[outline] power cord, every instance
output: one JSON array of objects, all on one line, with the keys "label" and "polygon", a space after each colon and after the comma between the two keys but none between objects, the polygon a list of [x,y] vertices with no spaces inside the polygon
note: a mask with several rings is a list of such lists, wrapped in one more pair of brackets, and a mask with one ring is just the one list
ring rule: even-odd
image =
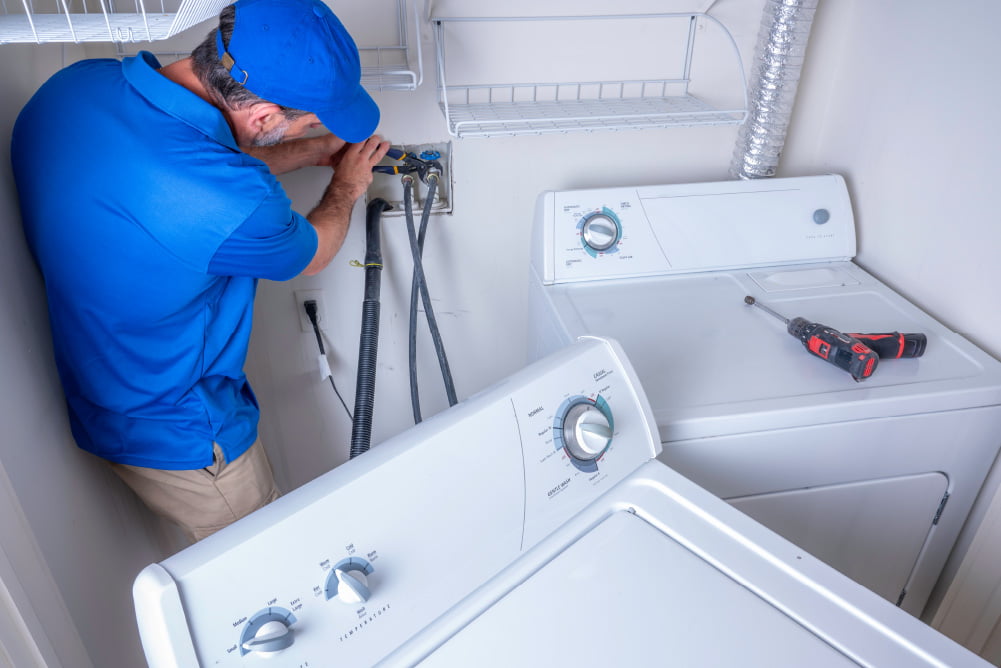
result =
[{"label": "power cord", "polygon": [[[318,306],[316,300],[307,300],[303,304],[307,316],[312,326],[314,332],[321,357],[321,361],[326,362],[326,354],[321,331],[318,322]],[[329,371],[329,367],[326,368],[328,378],[335,394],[342,405],[349,418],[353,420],[353,417],[338,389],[336,386],[333,376]]]}]

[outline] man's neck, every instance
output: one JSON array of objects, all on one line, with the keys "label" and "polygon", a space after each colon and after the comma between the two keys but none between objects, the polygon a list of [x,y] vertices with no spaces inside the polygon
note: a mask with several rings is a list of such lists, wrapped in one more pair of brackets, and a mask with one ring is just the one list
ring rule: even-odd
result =
[{"label": "man's neck", "polygon": [[193,70],[192,59],[188,57],[161,68],[159,72],[169,80],[189,90],[214,106],[221,107],[209,94],[206,88]]},{"label": "man's neck", "polygon": [[239,141],[243,135],[238,134],[234,114],[240,112],[234,112],[223,105],[211,96],[206,88],[193,69],[192,58],[188,57],[161,68],[159,72],[169,80],[185,88],[220,110],[235,138]]}]

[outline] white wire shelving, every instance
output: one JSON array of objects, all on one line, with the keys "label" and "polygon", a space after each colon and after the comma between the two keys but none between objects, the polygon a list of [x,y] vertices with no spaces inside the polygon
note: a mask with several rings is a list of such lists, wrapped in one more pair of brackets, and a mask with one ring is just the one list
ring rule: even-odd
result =
[{"label": "white wire shelving", "polygon": [[149,4],[141,0],[44,0],[4,0],[0,5],[0,44],[12,43],[87,42],[130,42],[163,40],[173,36],[215,15],[233,0],[182,0],[178,6],[171,6],[162,0]]},{"label": "white wire shelving", "polygon": [[[414,0],[368,0],[363,14],[342,11],[338,6],[339,17],[356,40],[359,51],[362,74],[361,83],[369,92],[389,90],[413,91],[423,82],[422,51],[420,41],[420,16],[414,6]],[[190,54],[192,43],[183,49],[151,47],[147,45],[127,45],[120,42],[117,46],[118,57],[135,55],[139,49],[150,51],[165,63],[186,57]],[[373,17],[378,17],[383,20],[373,21]]]},{"label": "white wire shelving", "polygon": [[[151,51],[161,58],[176,59],[186,57],[191,50],[179,49],[176,44],[154,47],[143,43],[162,41],[174,37],[189,28],[214,17],[233,0],[0,0],[0,43],[100,42],[115,43],[118,56],[134,55],[140,49]],[[420,16],[414,5],[415,0],[368,0],[364,5],[343,7],[349,16],[340,16],[353,36],[358,30],[366,35],[365,41],[358,41],[362,70],[362,84],[369,90],[414,90],[423,82],[423,69],[420,36]],[[378,32],[370,35],[373,24]]]},{"label": "white wire shelving", "polygon": [[[516,17],[432,17],[436,51],[439,105],[446,118],[449,133],[456,137],[486,137],[498,135],[539,134],[705,125],[737,125],[746,119],[748,107],[744,72],[737,44],[721,22],[705,13],[665,13],[652,14]],[[481,38],[459,39],[460,48],[448,52],[446,31],[451,27],[453,40],[462,27],[485,23],[514,25],[542,21],[564,28],[578,22],[602,22],[643,22],[648,31],[655,22],[675,23],[674,29],[658,31],[656,35],[673,35],[675,44],[656,44],[658,56],[675,60],[664,68],[671,74],[661,77],[629,78],[608,80],[513,83],[450,82],[450,66],[457,63],[469,70],[468,62],[488,62],[479,51],[485,47]],[[717,44],[728,45],[730,53],[724,56],[731,82],[726,96],[733,103],[721,105],[694,94],[690,88],[697,36],[709,25],[718,30]],[[612,56],[593,61],[602,65],[618,59],[617,46],[599,30],[586,37],[571,27],[563,38],[555,28],[519,40],[512,34],[509,44],[523,47],[546,41],[553,49],[552,59],[536,59],[548,70],[559,70],[562,65],[583,61],[597,49]],[[643,63],[643,71],[651,71],[650,63]],[[466,72],[467,81],[477,74]]]},{"label": "white wire shelving", "polygon": [[[358,47],[361,60],[363,86],[370,91],[380,90],[415,90],[423,82],[423,69],[419,13],[413,5],[414,0],[396,0],[395,20],[386,23],[395,23],[395,34],[390,42],[385,35],[380,45],[369,46],[360,43]],[[409,23],[412,15],[413,23]]]}]

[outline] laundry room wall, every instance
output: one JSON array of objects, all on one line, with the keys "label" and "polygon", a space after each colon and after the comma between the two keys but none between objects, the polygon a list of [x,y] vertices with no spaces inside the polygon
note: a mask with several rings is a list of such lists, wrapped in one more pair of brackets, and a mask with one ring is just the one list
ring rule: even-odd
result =
[{"label": "laundry room wall", "polygon": [[[995,110],[1001,99],[996,27],[1001,21],[1001,4],[988,0],[965,0],[951,3],[905,0],[820,0],[780,175],[788,176],[828,171],[845,175],[854,204],[859,240],[858,262],[928,312],[997,357],[1001,357],[1001,319],[996,286],[1001,284],[1001,231],[995,194],[1001,178],[1001,135]],[[1001,568],[997,567],[996,548],[1001,542],[1001,500],[994,499],[1001,473],[996,464],[958,546],[963,551],[972,544],[967,561],[951,560],[944,582],[955,580],[956,590],[939,589],[932,603],[946,600],[935,619],[940,628],[995,663],[1001,663]]]}]

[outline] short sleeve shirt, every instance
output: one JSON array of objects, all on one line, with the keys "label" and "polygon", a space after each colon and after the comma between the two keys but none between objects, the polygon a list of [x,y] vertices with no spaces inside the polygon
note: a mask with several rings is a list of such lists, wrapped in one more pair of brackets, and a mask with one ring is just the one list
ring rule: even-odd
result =
[{"label": "short sleeve shirt", "polygon": [[255,440],[259,409],[244,372],[257,279],[286,280],[300,273],[314,256],[318,244],[314,228],[299,214],[265,164],[239,150],[224,116],[217,108],[161,75],[155,57],[145,52],[133,58],[84,60],[59,71],[38,90],[19,115],[13,132],[11,153],[26,238],[45,280],[56,361],[66,397],[74,436],[81,448],[115,462],[162,469],[193,469],[212,464],[212,442],[219,443],[228,461],[240,456]]}]

